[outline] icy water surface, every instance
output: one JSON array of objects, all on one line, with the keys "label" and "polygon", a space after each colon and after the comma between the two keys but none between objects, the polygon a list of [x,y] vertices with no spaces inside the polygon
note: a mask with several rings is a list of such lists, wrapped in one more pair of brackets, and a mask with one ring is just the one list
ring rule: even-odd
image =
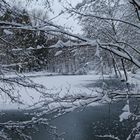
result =
[{"label": "icy water surface", "polygon": [[[112,104],[111,106],[107,104],[105,105],[98,106],[92,107],[88,107],[81,111],[80,109],[74,111],[68,114],[66,114],[56,119],[51,121],[52,125],[57,127],[58,131],[59,134],[63,134],[61,138],[64,138],[64,140],[110,140],[112,139],[106,138],[100,138],[97,136],[102,135],[110,135],[118,136],[121,140],[125,140],[128,136],[131,131],[131,129],[135,126],[135,122],[133,122],[128,120],[123,122],[123,123],[119,122],[119,116],[122,112],[122,108],[124,104],[123,102],[119,102],[119,103]],[[40,126],[38,130],[37,131],[33,130],[29,130],[33,138],[33,140],[61,140],[56,137],[49,134],[49,129],[44,127],[45,126]],[[12,111],[8,112],[5,112],[5,114],[1,115],[0,119],[1,123],[7,120],[20,120],[20,121],[29,119],[29,116],[24,114],[23,112],[17,111]],[[13,140],[20,140],[15,137],[13,135]]]}]

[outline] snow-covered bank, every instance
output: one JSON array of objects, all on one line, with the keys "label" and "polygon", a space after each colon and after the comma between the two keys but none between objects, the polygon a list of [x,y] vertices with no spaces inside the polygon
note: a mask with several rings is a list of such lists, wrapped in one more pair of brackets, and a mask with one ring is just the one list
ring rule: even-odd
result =
[{"label": "snow-covered bank", "polygon": [[[97,94],[92,90],[83,86],[85,84],[95,81],[101,77],[102,76],[94,74],[92,75],[64,75],[66,76],[55,75],[50,73],[38,72],[40,73],[36,73],[26,74],[26,76],[30,78],[33,82],[38,83],[44,85],[47,89],[47,91],[45,91],[50,93],[48,94],[59,94],[60,97],[62,97],[66,95],[76,95]],[[11,103],[9,99],[6,95],[2,95],[2,97],[0,101],[0,109],[4,110],[7,109],[16,109],[26,107],[31,105],[41,100],[41,93],[38,92],[33,89],[20,87],[16,87],[16,91],[18,91],[18,97],[23,100],[21,101],[26,105],[23,105],[15,103]],[[14,77],[12,74],[10,77]],[[52,75],[54,76],[49,76]]]},{"label": "snow-covered bank", "polygon": [[[38,83],[45,86],[46,87],[46,91],[43,91],[50,94],[51,95],[59,95],[59,97],[63,98],[63,97],[72,95],[81,97],[82,96],[87,97],[91,96],[89,97],[99,96],[97,92],[96,91],[100,87],[96,87],[95,89],[93,82],[94,83],[98,82],[96,81],[103,78],[101,75],[97,75],[96,73],[92,72],[92,74],[88,75],[59,75],[55,73],[39,72],[37,72],[33,73],[29,73],[23,74],[32,80],[33,82]],[[25,88],[21,86],[20,86],[15,87],[15,88],[17,92],[15,92],[18,98],[20,98],[24,105],[19,104],[15,103],[11,103],[11,102],[7,96],[3,94],[1,95],[0,104],[0,109],[3,110],[8,109],[12,109],[25,108],[34,104],[38,102],[42,102],[43,98],[45,100],[41,93],[40,93],[33,89],[29,88]],[[137,93],[139,89],[140,83],[140,77],[139,73],[135,74],[133,74],[129,73],[129,82],[137,85],[138,89],[134,89],[136,90],[135,92]],[[16,76],[17,75],[7,75],[7,79],[8,77],[12,78]],[[100,103],[95,102],[91,105],[96,105]],[[109,75],[105,75],[104,78],[110,77],[109,76]],[[84,85],[92,85],[88,87]],[[57,103],[58,104],[52,104],[56,106],[59,104]],[[64,103],[62,104],[67,106],[66,103]],[[77,104],[76,104],[77,106],[79,105]]]}]

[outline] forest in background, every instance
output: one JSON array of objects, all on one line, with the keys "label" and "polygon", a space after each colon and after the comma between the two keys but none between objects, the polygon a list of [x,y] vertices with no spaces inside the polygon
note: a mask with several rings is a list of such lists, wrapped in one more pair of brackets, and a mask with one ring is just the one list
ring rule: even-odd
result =
[{"label": "forest in background", "polygon": [[[17,5],[10,7],[4,7],[3,3],[1,5],[5,9],[2,9],[0,18],[3,23],[1,23],[2,28],[1,29],[1,63],[2,67],[15,70],[19,72],[26,72],[46,70],[50,72],[54,72],[62,74],[86,74],[90,70],[96,70],[97,72],[101,72],[103,68],[103,73],[109,73],[113,71],[118,75],[120,70],[126,69],[135,73],[139,66],[136,61],[140,60],[139,55],[140,57],[139,42],[140,38],[138,27],[136,27],[139,23],[139,16],[136,10],[138,9],[135,4],[125,1],[115,0],[117,1],[109,1],[107,2],[102,0],[97,2],[84,1],[75,7],[71,7],[65,11],[77,17],[77,19],[82,27],[84,37],[94,41],[93,46],[88,42],[80,40],[77,37],[75,38],[69,34],[69,32],[66,33],[62,31],[53,30],[50,24],[41,23],[49,20],[47,11],[42,17],[41,11],[28,11],[28,9],[18,9]],[[7,23],[12,23],[12,27],[4,27]],[[29,27],[34,29],[22,29],[20,26]],[[64,27],[58,26],[60,29],[64,30]],[[122,21],[117,20],[119,17]],[[126,56],[130,58],[122,58]],[[20,28],[21,29],[17,30],[17,27]],[[19,26],[13,23],[19,24]],[[91,15],[88,15],[89,12]],[[123,54],[120,56],[118,55]]]}]

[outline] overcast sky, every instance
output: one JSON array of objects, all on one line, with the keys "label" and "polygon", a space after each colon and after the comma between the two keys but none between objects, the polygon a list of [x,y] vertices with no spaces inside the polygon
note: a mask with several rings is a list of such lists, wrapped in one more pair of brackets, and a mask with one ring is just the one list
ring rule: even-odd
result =
[{"label": "overcast sky", "polygon": [[[62,26],[71,28],[74,34],[75,33],[82,33],[81,30],[81,29],[80,25],[77,24],[77,20],[73,17],[69,17],[69,15],[65,14],[60,16],[56,18],[53,18],[61,12],[62,9],[63,11],[63,7],[62,4],[59,3],[58,0],[54,0],[52,8],[54,12],[55,13],[50,13],[49,16],[50,19],[54,19],[52,21],[56,24],[62,25]],[[34,0],[30,3],[27,4],[26,0],[6,0],[8,1],[12,4],[14,3],[18,4],[18,7],[22,6],[24,7],[28,7],[29,11],[30,9],[43,10],[44,6],[44,3],[42,3],[46,0]],[[83,1],[81,0],[67,0],[69,2],[74,6],[79,2]],[[64,6],[67,6],[65,5],[67,4],[63,3]],[[65,0],[61,0],[64,1],[65,1]]]},{"label": "overcast sky", "polygon": [[[77,24],[77,20],[73,17],[69,17],[69,15],[65,14],[66,15],[62,15],[58,17],[53,20],[56,24],[58,24],[62,25],[66,27],[71,27],[74,33],[81,33],[81,29],[80,25]],[[53,8],[54,12],[54,14],[50,14],[50,17],[54,17],[60,13],[63,8],[61,4],[57,2],[59,0],[55,0]],[[81,0],[69,0],[69,3],[70,1],[72,5],[75,6],[77,3],[83,1]]]}]

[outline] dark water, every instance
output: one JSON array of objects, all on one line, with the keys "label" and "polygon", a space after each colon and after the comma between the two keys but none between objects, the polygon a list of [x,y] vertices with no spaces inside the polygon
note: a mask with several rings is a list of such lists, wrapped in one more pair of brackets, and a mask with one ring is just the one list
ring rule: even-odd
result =
[{"label": "dark water", "polygon": [[[108,138],[99,138],[98,135],[110,135],[118,136],[121,140],[125,140],[128,136],[132,129],[136,124],[135,122],[127,120],[122,123],[119,120],[119,116],[122,112],[122,110],[121,110],[125,103],[125,101],[120,101],[122,102],[115,103],[111,105],[107,104],[93,107],[88,107],[83,110],[78,109],[68,114],[66,114],[50,122],[51,125],[56,126],[59,134],[64,134],[60,137],[65,139],[63,140],[112,140]],[[35,131],[36,130],[28,130],[33,139],[34,140],[61,140],[47,132],[51,131],[49,129],[49,128],[43,126],[39,126],[39,129]],[[12,120],[16,121],[17,120],[21,121],[30,119],[29,118],[29,116],[24,114],[24,112],[18,111],[13,111],[9,112],[5,112],[5,114],[1,115],[0,120],[2,122],[4,122],[8,120]],[[18,140],[20,139],[13,136],[13,140]]]},{"label": "dark water", "polygon": [[[128,136],[132,129],[136,124],[136,122],[133,122],[129,120],[125,121],[122,124],[119,120],[119,116],[122,112],[122,110],[121,110],[124,105],[124,103],[123,102],[119,102],[110,106],[111,105],[105,105],[93,107],[89,107],[82,111],[78,110],[73,112],[69,114],[67,114],[62,117],[58,118],[50,123],[52,124],[56,126],[57,126],[59,134],[64,132],[63,138],[66,140],[112,140],[108,138],[100,138],[96,136],[98,135],[104,135],[109,134],[107,135],[113,134],[111,135],[118,136],[121,140],[125,140]],[[50,139],[46,137],[45,130],[39,133],[41,134],[34,137],[32,138],[35,140],[45,140],[45,139],[49,140]]]},{"label": "dark water", "polygon": [[[126,139],[134,126],[136,126],[136,122],[131,120],[127,120],[122,122],[119,121],[119,116],[122,112],[122,109],[126,102],[125,100],[114,103],[110,105],[111,104],[103,104],[99,106],[90,107],[86,107],[83,111],[83,109],[78,109],[70,113],[64,115],[54,120],[50,120],[50,124],[57,127],[57,133],[59,134],[63,134],[58,139],[58,137],[51,134],[49,134],[53,132],[50,128],[43,126],[39,126],[36,130],[30,129],[25,131],[25,133],[27,133],[31,135],[33,139],[34,140],[62,140],[63,137],[64,139],[65,140],[112,140],[108,138],[99,138],[98,135],[112,135],[116,136],[121,140],[126,140]],[[16,121],[20,121],[29,120],[32,116],[27,115],[22,111],[6,111],[8,112],[3,112],[4,114],[0,116],[0,122],[5,122],[11,120]],[[113,79],[111,80],[109,79],[105,81],[107,86],[112,89],[126,90],[126,85],[118,80],[117,81]],[[94,83],[92,81],[88,82],[91,83],[83,86],[90,87],[101,87],[102,83],[102,79]],[[139,102],[139,101],[133,100],[130,102],[131,106],[131,110],[134,111],[136,107],[135,106],[140,103]],[[21,140],[13,135],[12,135],[13,140]],[[133,84],[129,87],[133,88]],[[49,115],[45,117],[49,118]]]}]

